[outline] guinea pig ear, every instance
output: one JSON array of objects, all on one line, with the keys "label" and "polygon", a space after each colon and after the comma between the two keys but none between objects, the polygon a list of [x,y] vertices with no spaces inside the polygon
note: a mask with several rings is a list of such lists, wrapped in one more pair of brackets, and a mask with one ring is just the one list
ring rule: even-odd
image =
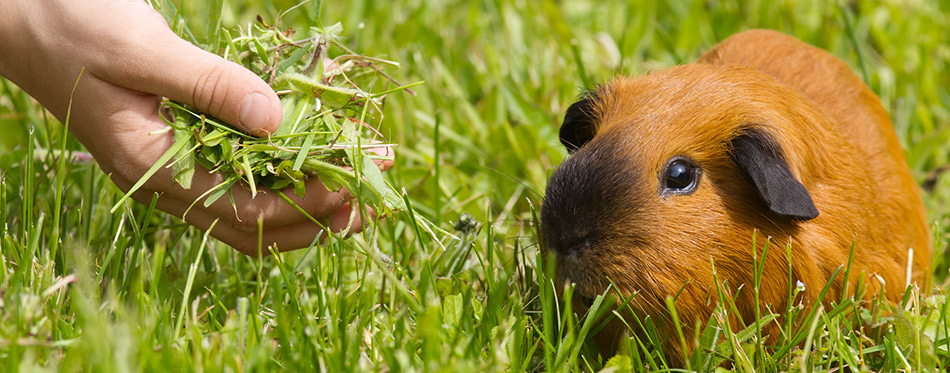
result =
[{"label": "guinea pig ear", "polygon": [[793,175],[777,144],[767,135],[758,131],[753,131],[742,135],[731,141],[731,157],[747,177],[751,180],[762,199],[774,213],[796,220],[809,220],[817,217],[819,213],[805,187]]},{"label": "guinea pig ear", "polygon": [[593,138],[596,132],[594,106],[597,98],[593,94],[587,93],[581,101],[576,102],[569,107],[565,115],[564,120],[559,132],[560,140],[570,153],[574,152]]}]

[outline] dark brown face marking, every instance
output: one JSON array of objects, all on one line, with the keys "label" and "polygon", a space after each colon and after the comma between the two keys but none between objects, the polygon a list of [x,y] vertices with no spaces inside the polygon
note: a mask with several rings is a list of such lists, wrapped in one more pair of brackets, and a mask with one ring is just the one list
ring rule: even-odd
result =
[{"label": "dark brown face marking", "polygon": [[542,231],[547,248],[565,256],[578,256],[599,246],[612,230],[618,228],[620,222],[616,221],[619,217],[631,216],[646,204],[642,194],[637,191],[645,190],[639,181],[644,179],[625,156],[617,137],[606,136],[582,147],[561,164],[553,174],[548,184],[541,210]]}]

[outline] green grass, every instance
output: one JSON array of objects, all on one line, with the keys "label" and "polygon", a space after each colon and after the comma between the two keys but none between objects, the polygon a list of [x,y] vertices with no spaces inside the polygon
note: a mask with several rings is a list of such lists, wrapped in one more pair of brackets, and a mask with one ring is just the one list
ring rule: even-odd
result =
[{"label": "green grass", "polygon": [[[582,89],[620,74],[637,74],[691,61],[716,42],[743,29],[762,27],[784,31],[842,57],[880,96],[891,115],[916,179],[931,186],[924,195],[936,241],[934,296],[909,296],[909,313],[862,308],[847,298],[831,309],[781,310],[784,315],[811,314],[775,348],[760,349],[756,325],[734,334],[709,328],[699,341],[721,355],[701,351],[690,361],[693,369],[712,370],[723,357],[732,369],[768,371],[828,370],[843,365],[874,371],[949,367],[950,355],[946,294],[950,216],[950,173],[935,173],[950,157],[950,9],[945,2],[905,1],[828,3],[779,1],[614,2],[586,1],[355,1],[323,3],[323,21],[342,22],[347,44],[352,50],[401,62],[400,82],[427,81],[414,95],[394,95],[387,99],[383,132],[398,146],[396,165],[385,174],[390,182],[406,188],[411,208],[446,230],[469,214],[479,222],[476,229],[456,232],[461,241],[434,242],[404,215],[391,216],[373,229],[380,245],[372,247],[369,232],[308,251],[286,253],[260,260],[246,257],[147,205],[128,205],[112,215],[108,210],[122,195],[94,164],[59,156],[83,150],[61,125],[8,81],[0,84],[0,371],[81,370],[312,371],[534,371],[662,369],[665,363],[648,340],[628,340],[621,356],[607,363],[585,339],[600,326],[591,318],[574,317],[565,293],[553,283],[538,252],[535,216],[548,175],[566,155],[556,136],[563,111]],[[231,2],[225,6],[222,21],[227,28],[249,23],[258,14],[271,21],[293,1]],[[206,1],[182,2],[182,15],[189,25],[205,25],[209,16]],[[869,325],[866,336],[853,332],[855,325]]]}]

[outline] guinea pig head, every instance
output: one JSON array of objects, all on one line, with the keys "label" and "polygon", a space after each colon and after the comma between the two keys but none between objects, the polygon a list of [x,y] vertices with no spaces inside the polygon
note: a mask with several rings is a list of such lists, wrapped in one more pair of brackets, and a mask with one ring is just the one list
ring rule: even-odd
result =
[{"label": "guinea pig head", "polygon": [[[711,262],[715,262],[720,282],[727,281],[733,289],[752,284],[753,232],[759,231],[758,249],[769,236],[782,238],[781,247],[806,222],[819,216],[821,209],[812,198],[808,186],[822,177],[818,163],[829,162],[814,144],[836,144],[826,118],[801,95],[762,73],[741,66],[685,65],[633,79],[619,79],[588,93],[568,109],[559,134],[570,155],[551,175],[541,209],[542,247],[546,254],[555,256],[557,280],[575,284],[575,297],[585,303],[614,285],[616,294],[632,298],[630,304],[638,317],[652,317],[662,338],[673,334],[665,299],[674,295],[677,312],[687,333],[707,321],[717,302]],[[783,250],[776,249],[765,263],[767,272],[785,275],[760,290],[764,299],[778,307],[787,296],[787,264]],[[740,313],[754,315],[750,289],[738,293]],[[669,352],[678,352],[678,343],[668,343]],[[801,128],[793,134],[778,128]]]}]

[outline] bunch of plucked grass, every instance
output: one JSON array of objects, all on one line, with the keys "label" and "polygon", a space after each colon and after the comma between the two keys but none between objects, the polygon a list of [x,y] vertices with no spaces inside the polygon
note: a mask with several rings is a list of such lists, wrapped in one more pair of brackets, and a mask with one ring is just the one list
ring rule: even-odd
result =
[{"label": "bunch of plucked grass", "polygon": [[[386,143],[377,129],[382,121],[382,103],[387,94],[405,90],[422,82],[401,86],[384,70],[400,67],[397,62],[360,55],[346,48],[340,41],[342,26],[310,27],[302,38],[292,29],[282,30],[266,23],[259,15],[257,21],[232,38],[230,31],[218,28],[212,36],[212,45],[226,45],[220,55],[247,68],[262,78],[277,92],[283,107],[283,121],[278,131],[265,137],[257,137],[246,134],[185,104],[166,99],[162,105],[163,116],[175,138],[174,144],[112,210],[164,165],[173,168],[176,182],[186,189],[190,188],[196,163],[223,176],[225,180],[202,195],[204,205],[209,206],[227,193],[236,184],[245,185],[255,196],[260,186],[279,191],[292,185],[295,195],[305,197],[305,180],[316,176],[331,192],[345,188],[361,202],[384,214],[406,209],[405,202],[395,188],[384,180],[374,161],[384,158],[368,149],[395,146]],[[413,216],[430,234],[433,230],[424,218]],[[332,47],[344,52],[331,60],[328,56]],[[188,33],[186,29],[179,29],[179,34]]]}]

